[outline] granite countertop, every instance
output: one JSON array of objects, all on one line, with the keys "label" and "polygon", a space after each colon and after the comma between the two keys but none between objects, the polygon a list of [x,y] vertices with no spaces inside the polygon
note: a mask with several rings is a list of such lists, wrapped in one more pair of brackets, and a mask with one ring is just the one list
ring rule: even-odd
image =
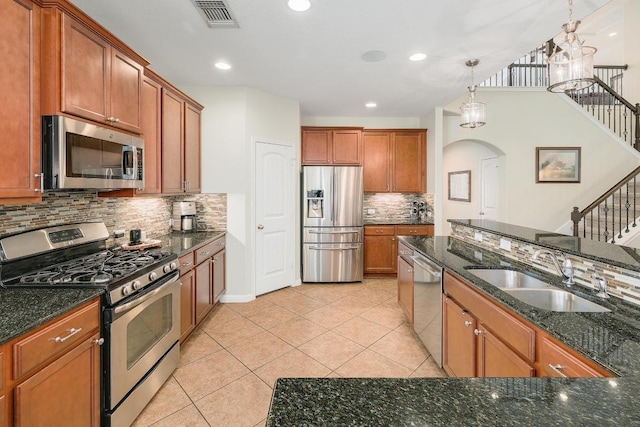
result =
[{"label": "granite countertop", "polygon": [[[453,425],[480,426],[510,425],[517,426],[565,426],[570,425],[619,426],[640,425],[640,408],[634,403],[640,389],[640,307],[614,298],[604,304],[591,290],[574,285],[573,291],[610,309],[610,313],[560,313],[537,309],[523,303],[475,276],[466,267],[510,267],[526,270],[553,284],[560,284],[560,278],[451,237],[426,237],[412,236],[399,238],[442,266],[464,278],[479,291],[507,307],[620,377],[616,378],[571,379],[539,378],[488,378],[328,379],[282,378],[276,382],[267,425],[271,427],[288,425],[447,426]],[[521,230],[504,230],[504,236],[520,235]],[[486,230],[495,232],[489,224]]]},{"label": "granite countertop", "polygon": [[[0,288],[0,345],[5,343],[51,320],[96,297],[103,295],[104,289],[58,288],[54,289],[40,288]],[[173,233],[157,237],[162,243],[160,250],[169,251],[180,256],[224,235],[226,231],[209,231],[185,234],[181,233]]]},{"label": "granite countertop", "polygon": [[364,218],[364,225],[427,225],[432,225],[435,224],[431,221],[420,220],[416,218],[407,218],[398,217],[394,218]]}]

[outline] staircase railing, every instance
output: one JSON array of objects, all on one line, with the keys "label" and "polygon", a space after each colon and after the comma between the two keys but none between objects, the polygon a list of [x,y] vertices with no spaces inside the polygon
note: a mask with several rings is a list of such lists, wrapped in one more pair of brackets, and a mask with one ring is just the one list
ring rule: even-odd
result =
[{"label": "staircase railing", "polygon": [[571,220],[573,224],[573,235],[577,237],[583,237],[616,244],[616,239],[621,239],[623,235],[631,231],[629,227],[637,227],[637,220],[640,214],[640,206],[637,201],[640,194],[638,190],[640,167],[638,167],[621,180],[609,190],[580,212],[579,207],[574,207],[571,213]]}]

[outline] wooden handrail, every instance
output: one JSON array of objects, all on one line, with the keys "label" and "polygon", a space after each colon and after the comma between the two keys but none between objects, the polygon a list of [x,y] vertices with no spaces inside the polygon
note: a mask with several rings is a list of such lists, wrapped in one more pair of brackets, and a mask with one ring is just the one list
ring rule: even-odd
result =
[{"label": "wooden handrail", "polygon": [[588,206],[580,212],[582,218],[587,213],[592,210],[600,204],[607,198],[612,195],[619,189],[633,178],[640,173],[640,166],[633,170],[633,171],[623,178],[609,190],[599,197],[593,202]]},{"label": "wooden handrail", "polygon": [[637,115],[638,113],[637,107],[625,99],[620,95],[612,88],[596,76],[594,76],[595,82],[599,85],[604,89],[617,100],[628,108],[635,114]]}]

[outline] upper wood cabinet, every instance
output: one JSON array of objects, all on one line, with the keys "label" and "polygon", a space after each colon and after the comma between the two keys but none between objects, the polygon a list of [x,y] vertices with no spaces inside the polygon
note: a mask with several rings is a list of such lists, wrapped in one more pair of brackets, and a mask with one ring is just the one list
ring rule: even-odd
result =
[{"label": "upper wood cabinet", "polygon": [[143,69],[148,63],[112,36],[105,30],[81,12],[64,1],[60,1],[58,5],[43,8],[42,36],[43,44],[43,71],[48,77],[42,80],[42,114],[68,114],[78,116],[101,124],[115,127],[140,134],[142,121],[141,117]]},{"label": "upper wood cabinet", "polygon": [[301,137],[302,145],[302,165],[362,165],[362,128],[336,128],[314,127],[302,127],[302,133]]},{"label": "upper wood cabinet", "polygon": [[161,111],[162,87],[160,83],[146,76],[144,76],[142,84],[142,109],[143,113],[141,123],[142,136],[144,140],[144,158],[143,162],[144,176],[145,181],[143,190],[135,190],[141,194],[160,194],[162,189],[161,160],[161,152],[162,148],[161,143]]},{"label": "upper wood cabinet", "polygon": [[0,39],[2,43],[3,59],[0,63],[0,80],[2,84],[3,99],[0,105],[0,132],[2,136],[2,156],[0,156],[0,204],[11,203],[34,203],[41,200],[40,168],[41,138],[40,95],[40,7],[28,0],[0,0],[0,8],[4,23],[0,28]]},{"label": "upper wood cabinet", "polygon": [[426,130],[419,129],[415,130],[363,130],[363,154],[364,192],[385,192],[424,193],[426,189]]},{"label": "upper wood cabinet", "polygon": [[168,194],[177,193],[199,193],[201,189],[201,180],[200,151],[201,135],[200,131],[202,106],[188,100],[178,92],[164,86],[162,93],[162,193]]}]

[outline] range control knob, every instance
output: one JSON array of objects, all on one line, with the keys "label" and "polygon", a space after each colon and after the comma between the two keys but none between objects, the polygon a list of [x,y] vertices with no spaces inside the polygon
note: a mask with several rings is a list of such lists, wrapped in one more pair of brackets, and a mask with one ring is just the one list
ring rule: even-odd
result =
[{"label": "range control knob", "polygon": [[148,277],[149,279],[149,280],[153,281],[157,279],[157,273],[154,271],[150,273]]},{"label": "range control knob", "polygon": [[142,286],[141,282],[138,280],[136,280],[132,282],[132,286],[134,290],[137,290],[141,288]]},{"label": "range control knob", "polygon": [[131,287],[127,285],[122,287],[122,295],[125,296],[130,295],[132,291]]}]

